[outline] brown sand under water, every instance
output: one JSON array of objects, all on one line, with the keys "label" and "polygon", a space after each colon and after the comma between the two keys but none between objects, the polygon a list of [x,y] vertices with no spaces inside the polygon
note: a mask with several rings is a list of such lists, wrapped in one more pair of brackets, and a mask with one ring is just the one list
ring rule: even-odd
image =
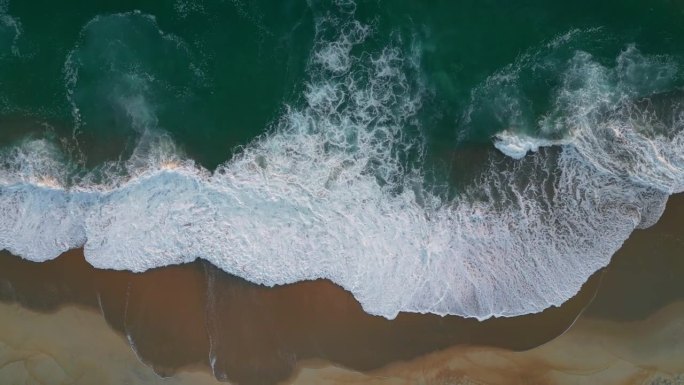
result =
[{"label": "brown sand under water", "polygon": [[[658,325],[683,325],[684,311],[674,310],[653,316],[657,310],[684,297],[684,239],[684,196],[671,197],[666,213],[656,227],[634,233],[608,268],[596,300],[576,326],[560,338],[553,340],[570,326],[594,296],[602,275],[596,273],[577,296],[559,308],[550,308],[540,314],[481,322],[452,316],[401,314],[394,321],[365,314],[352,295],[328,281],[320,280],[270,288],[255,285],[225,273],[205,262],[156,269],[142,274],[94,269],[86,263],[80,251],[66,253],[54,261],[35,264],[7,254],[0,255],[0,299],[7,304],[0,307],[1,330],[23,335],[40,351],[41,340],[53,347],[51,357],[60,357],[61,368],[78,367],[80,353],[100,357],[87,349],[88,344],[69,345],[69,341],[81,341],[86,329],[116,336],[94,320],[69,326],[69,316],[101,313],[108,324],[133,347],[136,355],[160,374],[182,376],[190,369],[209,368],[220,379],[243,384],[272,384],[295,376],[304,383],[341,380],[367,384],[385,377],[399,383],[416,383],[420,378],[433,379],[426,383],[444,383],[440,378],[476,378],[478,373],[498,373],[508,382],[483,377],[477,382],[499,384],[511,383],[510,378],[533,379],[527,383],[555,383],[533,373],[573,368],[589,367],[588,373],[604,373],[592,366],[591,354],[604,354],[587,347],[585,361],[563,353],[565,348],[584,356],[580,344],[648,345],[647,352],[671,352],[682,363],[681,341],[670,335],[664,342],[658,339]],[[1,335],[0,360],[27,349],[21,342],[7,343],[11,336]],[[624,361],[622,366],[610,365],[621,373],[639,373],[641,362]],[[105,339],[95,338],[88,342],[101,348],[98,354],[107,352]],[[649,324],[637,327],[623,326],[624,320]],[[144,373],[147,367],[131,365],[132,373]],[[113,342],[111,355],[125,354]],[[657,315],[659,322],[637,321]],[[48,320],[62,320],[58,330]],[[12,362],[30,362],[21,355]],[[658,362],[650,362],[651,368],[659,368]],[[103,365],[116,366],[103,358]],[[640,337],[630,335],[638,329]]]},{"label": "brown sand under water", "polygon": [[[626,385],[631,384],[670,385],[684,384],[684,302],[680,301],[664,308],[644,320],[624,322],[583,317],[566,333],[546,344],[530,350],[518,352],[500,348],[462,345],[424,355],[413,360],[393,363],[376,370],[363,372],[341,367],[319,359],[301,361],[291,379],[283,383],[292,385],[321,384],[380,384],[385,385],[404,384],[457,385],[483,384],[502,385],[535,384],[539,385],[568,384]],[[0,384],[76,384],[80,385],[137,384],[198,385],[220,384],[209,372],[198,367],[187,367],[167,379],[157,376],[151,368],[139,361],[125,339],[110,328],[98,313],[76,306],[66,306],[52,313],[35,312],[16,304],[0,304]]]},{"label": "brown sand under water", "polygon": [[192,365],[210,366],[217,377],[245,384],[265,384],[287,379],[299,360],[319,358],[358,370],[374,369],[398,360],[405,360],[457,344],[491,345],[518,350],[531,348],[552,339],[567,329],[591,298],[598,284],[598,274],[580,295],[560,308],[554,308],[537,315],[480,322],[474,319],[403,313],[393,321],[366,314],[352,295],[328,281],[319,280],[272,288],[255,285],[225,273],[204,262],[156,269],[142,274],[94,269],[84,261],[81,251],[73,251],[46,263],[31,263],[6,254],[0,258],[0,291],[4,302],[15,302],[27,308],[44,312],[54,311],[65,305],[81,305],[100,311],[110,326],[125,336],[140,358],[161,374],[173,374],[177,369]]},{"label": "brown sand under water", "polygon": [[302,364],[290,384],[409,385],[417,384],[452,385],[523,385],[577,385],[581,384],[598,385],[684,385],[684,301],[669,305],[644,320],[624,322],[583,317],[566,333],[548,343],[536,348],[521,352],[489,347],[459,346],[427,355],[411,361],[392,364],[381,369],[364,373],[334,366],[327,363],[310,361]]}]

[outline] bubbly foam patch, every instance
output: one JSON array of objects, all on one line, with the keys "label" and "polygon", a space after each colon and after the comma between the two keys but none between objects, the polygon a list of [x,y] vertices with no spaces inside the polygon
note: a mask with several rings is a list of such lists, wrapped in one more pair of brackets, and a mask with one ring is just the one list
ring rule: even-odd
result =
[{"label": "bubbly foam patch", "polygon": [[553,140],[529,136],[524,134],[516,134],[509,131],[504,131],[495,135],[494,146],[500,151],[506,155],[514,159],[521,159],[529,153],[532,152],[538,152],[541,147],[546,147],[556,145],[568,144],[569,140]]},{"label": "bubbly foam patch", "polygon": [[[77,136],[85,125],[89,130],[112,131],[133,131],[141,132],[158,127],[165,111],[173,110],[192,101],[191,85],[201,85],[204,81],[204,74],[194,58],[188,45],[177,36],[163,32],[159,27],[154,16],[136,11],[96,16],[82,28],[77,45],[69,52],[64,67],[67,97],[72,106],[72,112],[75,123],[74,132]],[[165,60],[151,60],[161,57]]]},{"label": "bubbly foam patch", "polygon": [[21,22],[18,18],[13,16],[8,13],[9,1],[7,0],[0,0],[0,59],[3,59],[7,56],[20,56],[20,52],[18,44],[22,33],[22,26]]},{"label": "bubbly foam patch", "polygon": [[[495,146],[504,153],[518,159],[530,151],[537,151],[539,147],[563,144],[572,146],[586,162],[605,173],[618,175],[637,184],[653,188],[671,194],[684,190],[684,92],[680,90],[668,91],[678,80],[678,67],[672,58],[654,56],[648,57],[641,54],[634,45],[630,45],[619,54],[612,68],[599,64],[589,53],[577,50],[569,60],[561,77],[561,86],[554,95],[554,106],[538,123],[539,137],[530,137],[523,133],[504,131],[496,135]],[[546,139],[559,134],[563,136],[559,139]]]},{"label": "bubbly foam patch", "polygon": [[[3,152],[0,194],[0,247],[37,262],[55,257],[67,249],[83,246],[87,260],[97,267],[138,271],[203,258],[228,272],[260,284],[275,285],[327,277],[352,292],[367,312],[393,318],[400,311],[459,315],[481,319],[532,313],[562,303],[575,294],[590,275],[605,265],[634,228],[657,219],[670,191],[681,191],[682,165],[666,156],[682,154],[680,132],[635,131],[626,141],[662,140],[662,152],[634,151],[630,167],[623,166],[605,142],[590,136],[616,126],[616,119],[629,128],[632,114],[616,104],[612,114],[595,114],[599,127],[569,129],[568,144],[547,149],[523,143],[529,138],[508,136],[518,141],[517,161],[494,159],[480,181],[451,201],[429,192],[419,168],[422,145],[406,132],[419,130],[416,114],[421,105],[421,85],[411,81],[412,62],[397,47],[389,46],[375,53],[352,54],[360,43],[370,38],[373,29],[347,17],[354,9],[343,3],[341,15],[317,18],[317,37],[301,108],[289,107],[270,132],[244,148],[240,154],[211,173],[178,155],[171,140],[157,130],[145,131],[133,156],[125,162],[110,163],[90,173],[67,172],[63,157],[49,141],[28,141]],[[571,96],[565,84],[555,105],[564,112],[574,106],[591,109],[591,100]],[[667,171],[653,171],[654,154],[667,157]],[[592,159],[585,150],[594,142],[599,150]],[[590,59],[576,69],[597,69]],[[529,149],[538,152],[520,157]],[[633,103],[640,112],[649,110]]]}]

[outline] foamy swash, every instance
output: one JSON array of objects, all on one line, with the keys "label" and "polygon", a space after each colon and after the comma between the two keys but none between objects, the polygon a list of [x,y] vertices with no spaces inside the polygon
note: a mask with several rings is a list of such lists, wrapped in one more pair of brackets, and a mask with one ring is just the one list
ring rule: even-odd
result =
[{"label": "foamy swash", "polygon": [[684,154],[683,113],[676,101],[667,105],[668,115],[628,92],[636,74],[619,61],[640,60],[636,65],[661,65],[627,47],[614,68],[601,66],[580,50],[570,59],[552,111],[541,131],[563,126],[563,138],[534,137],[511,128],[496,139],[498,148],[521,160],[492,163],[479,181],[451,201],[429,192],[421,172],[409,159],[420,158],[421,144],[410,139],[405,130],[416,130],[422,88],[407,76],[415,63],[392,46],[374,54],[353,55],[353,48],[369,37],[370,27],[338,16],[318,19],[316,43],[309,67],[310,79],[300,108],[288,108],[272,130],[211,173],[178,155],[170,139],[154,127],[146,127],[134,155],[126,162],[108,164],[85,176],[69,168],[70,161],[48,138],[26,141],[4,151],[0,163],[0,247],[34,261],[48,260],[69,249],[83,246],[87,260],[97,267],[138,271],[203,258],[226,271],[256,283],[274,285],[327,277],[352,292],[367,312],[393,318],[400,311],[459,315],[481,319],[537,312],[570,299],[592,273],[604,266],[635,227],[650,225],[660,216],[668,195],[684,190]]}]

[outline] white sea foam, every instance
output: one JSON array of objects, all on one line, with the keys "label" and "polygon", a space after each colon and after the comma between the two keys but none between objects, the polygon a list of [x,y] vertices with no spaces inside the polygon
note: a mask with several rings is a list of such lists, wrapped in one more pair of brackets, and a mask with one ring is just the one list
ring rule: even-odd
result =
[{"label": "white sea foam", "polygon": [[[0,0],[0,44],[5,40],[9,45],[9,47],[0,46],[0,58],[3,58],[8,53],[15,57],[21,55],[19,48],[19,40],[22,34],[22,24],[19,18],[13,16],[8,13],[9,4],[9,0]],[[9,40],[6,39],[10,36]]]},{"label": "white sea foam", "polygon": [[539,151],[540,148],[558,145],[569,144],[570,140],[567,139],[553,140],[530,136],[525,134],[517,133],[518,134],[508,131],[503,131],[495,135],[494,146],[504,154],[514,159],[521,159],[529,153]]},{"label": "white sea foam", "polygon": [[[684,190],[684,97],[682,91],[665,92],[675,81],[678,71],[677,64],[671,59],[655,56],[645,57],[632,44],[620,53],[613,68],[602,66],[588,53],[578,50],[569,61],[567,68],[562,77],[562,85],[556,93],[554,107],[539,123],[540,137],[531,137],[524,133],[505,131],[496,135],[495,146],[504,153],[518,160],[529,151],[538,151],[539,147],[555,145],[570,145],[581,155],[583,160],[604,173],[618,175],[637,184],[650,187],[671,194]],[[555,135],[563,132],[563,139],[546,139],[544,135]]]},{"label": "white sea foam", "polygon": [[175,0],[173,4],[173,8],[177,15],[181,18],[186,18],[191,15],[196,14],[206,14],[205,8],[202,2],[182,0]]},{"label": "white sea foam", "polygon": [[[611,114],[593,113],[592,100],[581,94],[602,83],[594,81],[585,87],[560,89],[556,105],[565,114],[588,109],[588,113],[568,117],[573,132],[559,149],[537,149],[548,142],[500,134],[498,148],[515,148],[518,161],[494,162],[478,183],[453,200],[446,201],[424,189],[422,174],[407,161],[407,152],[420,156],[420,144],[410,140],[404,131],[416,128],[415,115],[420,106],[421,88],[409,82],[410,63],[396,47],[354,57],[351,48],[368,38],[369,28],[357,22],[328,16],[317,21],[318,38],[309,68],[310,77],[302,108],[288,108],[270,132],[244,148],[240,154],[211,173],[178,155],[168,136],[147,130],[131,160],[100,168],[110,179],[94,184],[95,176],[69,174],[61,154],[47,141],[29,141],[3,152],[0,196],[0,247],[37,262],[55,257],[67,249],[83,246],[87,260],[97,267],[137,271],[204,258],[227,272],[267,286],[327,277],[352,292],[367,312],[393,318],[400,311],[461,315],[480,319],[537,312],[570,299],[592,273],[604,266],[636,226],[651,224],[659,215],[669,193],[682,190],[682,131],[644,133],[633,129],[632,111],[615,104]],[[592,138],[608,129],[628,130],[629,166],[622,164],[606,140]],[[577,71],[603,71],[589,58],[578,57]],[[584,90],[573,97],[571,90]]]},{"label": "white sea foam", "polygon": [[[157,108],[169,108],[168,103],[176,101],[187,101],[188,84],[200,85],[205,81],[201,65],[194,62],[189,46],[180,37],[160,31],[155,17],[138,11],[95,16],[83,27],[79,35],[79,41],[68,54],[63,69],[68,100],[71,105],[74,122],[74,136],[78,136],[83,124],[91,124],[96,129],[114,130],[123,126],[125,130],[133,130],[142,133],[158,126]],[[167,59],[163,64],[145,59],[155,55],[163,56]]]}]

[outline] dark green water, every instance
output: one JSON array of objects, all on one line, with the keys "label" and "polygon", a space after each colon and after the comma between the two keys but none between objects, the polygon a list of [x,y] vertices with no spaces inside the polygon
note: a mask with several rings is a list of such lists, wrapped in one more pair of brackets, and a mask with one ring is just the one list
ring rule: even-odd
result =
[{"label": "dark green water", "polygon": [[[69,138],[76,126],[81,148],[91,162],[118,156],[122,146],[135,136],[131,120],[117,103],[117,98],[143,96],[155,114],[155,125],[164,129],[196,159],[210,169],[229,158],[233,147],[244,144],[265,131],[287,103],[298,103],[314,38],[314,16],[326,13],[329,3],[289,1],[5,1],[0,34],[0,107],[2,121],[28,120],[51,125],[60,137]],[[503,123],[490,114],[467,126],[462,123],[462,116],[469,103],[471,91],[492,74],[516,60],[520,56],[573,29],[602,28],[577,46],[609,64],[627,44],[635,43],[643,53],[682,55],[684,47],[684,4],[676,1],[441,1],[426,3],[411,1],[371,1],[358,3],[357,18],[374,26],[374,38],[368,49],[399,38],[407,49],[414,45],[421,63],[420,72],[430,94],[421,117],[430,148],[438,157],[460,146],[489,145],[491,135],[501,130]],[[549,109],[548,100],[560,80],[552,74],[538,78],[531,74],[525,85],[529,100],[527,121],[533,121]],[[70,86],[64,70],[73,51],[82,63],[77,84]],[[127,76],[133,74],[148,78],[144,90]],[[3,124],[1,143],[16,139]],[[80,109],[80,123],[74,120],[72,102]],[[120,17],[107,15],[140,12]],[[19,36],[12,23],[19,23]]]}]

